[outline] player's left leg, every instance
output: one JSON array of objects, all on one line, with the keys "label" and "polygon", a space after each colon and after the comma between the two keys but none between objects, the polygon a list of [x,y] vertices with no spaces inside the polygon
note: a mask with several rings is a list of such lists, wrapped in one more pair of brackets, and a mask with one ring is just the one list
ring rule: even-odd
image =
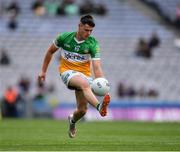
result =
[{"label": "player's left leg", "polygon": [[103,115],[103,117],[107,115],[107,108],[110,102],[110,95],[108,94],[106,94],[103,99],[102,103],[100,104],[99,111],[101,115],[102,117]]},{"label": "player's left leg", "polygon": [[106,94],[104,97],[102,102],[99,102],[98,100],[92,91],[90,85],[88,81],[85,77],[86,76],[82,76],[82,74],[78,74],[80,75],[74,75],[69,81],[69,86],[67,87],[72,87],[77,89],[75,90],[81,90],[81,92],[83,95],[83,100],[87,101],[89,103],[99,111],[100,115],[104,117],[105,116],[107,115],[107,108],[110,102],[110,98],[109,94]]},{"label": "player's left leg", "polygon": [[76,90],[75,92],[76,96],[77,108],[74,112],[73,114],[68,117],[69,121],[69,129],[68,134],[69,132],[69,137],[74,138],[76,134],[76,130],[75,123],[79,120],[86,114],[87,108],[87,103],[89,102],[87,102],[85,97],[84,96],[82,91],[80,90]]}]

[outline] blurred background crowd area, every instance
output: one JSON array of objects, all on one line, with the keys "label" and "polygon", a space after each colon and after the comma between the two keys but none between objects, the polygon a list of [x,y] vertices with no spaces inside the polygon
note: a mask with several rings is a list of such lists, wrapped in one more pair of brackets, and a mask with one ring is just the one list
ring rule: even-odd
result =
[{"label": "blurred background crowd area", "polygon": [[46,83],[43,85],[37,83],[37,76],[41,67],[42,61],[46,50],[59,33],[67,31],[76,31],[80,16],[84,14],[90,14],[94,15],[96,26],[93,32],[93,36],[97,38],[101,47],[101,52],[102,64],[104,72],[111,85],[111,90],[112,102],[121,102],[121,100],[146,102],[147,100],[153,102],[180,102],[180,83],[179,79],[180,71],[180,31],[180,0],[86,0],[0,0],[0,96],[3,115],[8,116],[29,116],[33,114],[42,113],[50,114],[53,108],[57,107],[60,103],[75,103],[74,92],[68,90],[59,77],[58,68],[59,58],[60,52],[56,53],[48,71]]}]

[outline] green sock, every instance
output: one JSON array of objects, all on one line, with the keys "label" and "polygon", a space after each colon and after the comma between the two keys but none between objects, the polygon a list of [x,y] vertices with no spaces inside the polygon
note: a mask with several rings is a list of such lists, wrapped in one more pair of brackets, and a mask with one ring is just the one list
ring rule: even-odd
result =
[{"label": "green sock", "polygon": [[71,123],[75,124],[76,122],[74,120],[74,116],[71,120]]},{"label": "green sock", "polygon": [[72,118],[71,123],[75,124],[76,123]]},{"label": "green sock", "polygon": [[97,110],[100,111],[100,103],[98,103],[96,107]]}]

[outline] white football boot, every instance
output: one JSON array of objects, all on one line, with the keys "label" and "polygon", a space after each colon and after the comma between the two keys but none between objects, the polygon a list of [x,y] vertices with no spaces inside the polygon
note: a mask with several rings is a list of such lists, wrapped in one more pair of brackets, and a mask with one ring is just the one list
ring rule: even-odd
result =
[{"label": "white football boot", "polygon": [[69,126],[68,134],[70,138],[74,138],[76,134],[76,132],[75,123],[72,123],[73,114],[72,116],[72,114],[68,116]]}]

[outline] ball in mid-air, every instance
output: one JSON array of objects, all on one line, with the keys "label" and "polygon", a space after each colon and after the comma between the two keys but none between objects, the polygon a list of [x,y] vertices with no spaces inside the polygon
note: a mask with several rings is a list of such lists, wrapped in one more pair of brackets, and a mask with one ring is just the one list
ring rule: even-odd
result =
[{"label": "ball in mid-air", "polygon": [[91,88],[94,93],[99,96],[103,96],[108,93],[109,93],[110,89],[110,86],[108,80],[102,77],[100,77],[95,79],[94,79],[91,85]]}]

